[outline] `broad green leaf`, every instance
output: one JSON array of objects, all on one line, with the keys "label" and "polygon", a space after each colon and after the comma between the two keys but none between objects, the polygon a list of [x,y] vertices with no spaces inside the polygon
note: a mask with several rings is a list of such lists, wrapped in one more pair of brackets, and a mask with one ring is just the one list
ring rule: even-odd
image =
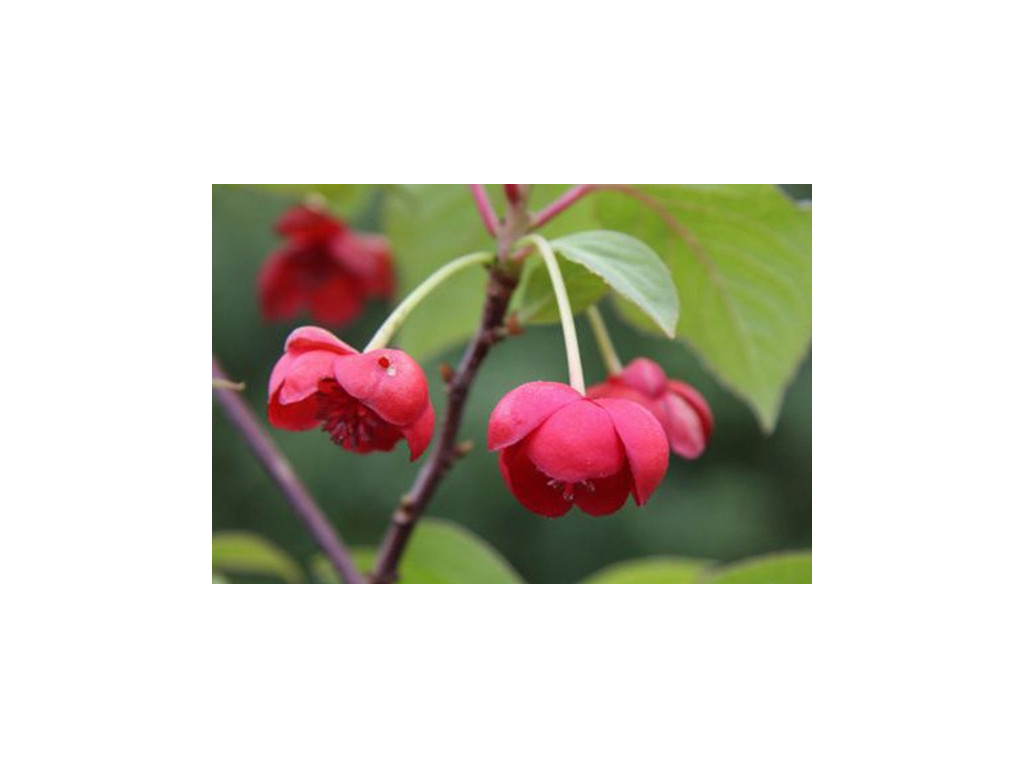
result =
[{"label": "broad green leaf", "polygon": [[[558,323],[560,319],[556,300],[548,272],[542,260],[538,258],[531,258],[524,269],[520,287],[517,291],[513,306],[519,320],[524,323],[541,324]],[[601,298],[608,290],[607,283],[583,267],[564,260],[560,267],[574,314],[581,312]]]},{"label": "broad green leaf", "polygon": [[[439,267],[458,256],[494,246],[475,209],[469,188],[465,185],[409,185],[390,191],[385,201],[384,229],[391,242],[398,280],[398,297],[406,295]],[[469,336],[479,320],[485,297],[486,271],[482,268],[461,272],[435,290],[416,310],[402,327],[398,337],[398,344],[412,355],[424,361]]]},{"label": "broad green leaf", "polygon": [[[427,518],[418,523],[399,565],[399,584],[457,584],[522,583],[522,579],[499,553],[484,540],[465,528],[451,521]],[[322,583],[338,583],[337,577],[329,563],[321,553],[311,558],[310,567],[315,579]],[[358,568],[365,574],[372,570],[377,554],[373,548],[363,547],[350,550]]]},{"label": "broad green leaf", "polygon": [[670,337],[674,336],[679,314],[679,300],[668,269],[658,255],[640,240],[624,233],[598,230],[578,233],[551,241],[552,248],[567,260],[579,264],[601,278],[620,295],[634,304],[655,322],[660,329]]},{"label": "broad green leaf", "polygon": [[[466,253],[497,247],[483,226],[467,185],[399,185],[386,188],[384,212],[384,229],[391,242],[398,275],[398,297],[404,296],[444,263]],[[485,269],[462,272],[440,287],[418,307],[399,333],[398,343],[411,354],[422,359],[430,358],[469,338],[479,320],[484,301]],[[593,226],[592,201],[586,200],[569,209],[545,226],[542,231],[548,237]],[[535,185],[531,194],[531,209],[538,212],[571,185]],[[504,206],[500,185],[487,185],[498,216],[503,214]]]},{"label": "broad green leaf", "polygon": [[214,570],[230,573],[238,573],[277,577],[286,582],[293,583],[301,583],[305,581],[302,570],[292,558],[269,541],[255,534],[239,531],[213,533],[212,552],[212,563]]},{"label": "broad green leaf", "polygon": [[[679,334],[719,379],[751,405],[764,432],[774,428],[785,390],[809,348],[811,329],[811,211],[796,204],[774,185],[736,185],[702,186],[661,185],[636,187],[646,202],[609,190],[597,195],[596,215],[603,225],[630,232],[653,246],[667,261],[680,298]],[[635,319],[635,313],[626,311],[626,319]]]},{"label": "broad green leaf", "polygon": [[713,571],[708,578],[711,583],[728,584],[812,584],[812,559],[810,551],[772,554],[748,559]]},{"label": "broad green leaf", "polygon": [[[309,559],[309,570],[312,575],[314,582],[325,584],[337,584],[342,583],[333,566],[323,553],[317,553]],[[372,569],[376,555],[376,550],[371,547],[354,547],[349,550],[352,560],[360,572],[366,574]]]},{"label": "broad green leaf", "polygon": [[708,561],[689,559],[680,557],[656,556],[624,561],[607,567],[585,579],[583,583],[600,584],[690,584],[699,583],[701,575],[709,565]]}]

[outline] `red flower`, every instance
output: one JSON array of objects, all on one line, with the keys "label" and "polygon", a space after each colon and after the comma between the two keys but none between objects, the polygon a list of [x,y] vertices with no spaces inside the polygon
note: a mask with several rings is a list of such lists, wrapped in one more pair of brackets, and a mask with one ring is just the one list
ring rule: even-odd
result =
[{"label": "red flower", "polygon": [[419,457],[430,442],[435,418],[424,373],[418,363],[404,352],[387,348],[361,354],[326,330],[306,325],[293,331],[286,341],[284,354],[271,373],[268,396],[268,419],[276,427],[291,430],[308,430],[320,424],[333,441],[344,449],[360,453],[392,450],[399,439],[407,439],[412,461]]},{"label": "red flower", "polygon": [[585,513],[596,516],[611,514],[623,505],[631,491],[637,503],[643,505],[664,477],[668,462],[668,445],[663,429],[648,411],[629,400],[584,397],[566,384],[542,381],[525,384],[504,395],[491,414],[488,432],[488,449],[501,451],[499,461],[503,478],[516,499],[534,513],[550,517],[563,516],[575,503]]},{"label": "red flower", "polygon": [[284,246],[272,254],[261,270],[259,284],[262,312],[267,321],[293,317],[307,306],[316,320],[328,325],[342,325],[357,317],[366,298],[391,296],[394,281],[390,254],[385,237],[353,232],[343,223],[322,212],[306,206],[299,206],[286,212],[278,223],[277,230],[286,240]]},{"label": "red flower", "polygon": [[711,411],[704,398],[694,388],[683,382],[669,379],[662,368],[652,360],[638,357],[622,370],[620,374],[609,376],[607,381],[588,388],[588,395],[592,397],[614,397],[630,399],[646,407],[659,421],[667,434],[673,452],[687,459],[694,459],[702,454],[713,431],[713,420]]}]

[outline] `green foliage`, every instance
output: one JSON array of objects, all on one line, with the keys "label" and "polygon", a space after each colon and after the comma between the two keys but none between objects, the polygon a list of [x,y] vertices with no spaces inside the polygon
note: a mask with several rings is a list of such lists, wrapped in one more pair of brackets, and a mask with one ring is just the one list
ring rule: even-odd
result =
[{"label": "green foliage", "polygon": [[584,583],[597,584],[689,584],[698,583],[702,574],[708,566],[708,561],[677,557],[655,556],[624,561],[603,569],[584,580]]},{"label": "green foliage", "polygon": [[272,543],[262,537],[252,533],[237,531],[215,533],[213,537],[212,550],[212,561],[215,583],[219,575],[237,573],[277,578],[288,583],[301,583],[305,581],[304,574],[298,564],[289,556]]},{"label": "green foliage", "polygon": [[[406,295],[440,266],[463,254],[494,247],[494,242],[487,233],[474,206],[470,191],[466,185],[420,185],[402,187],[390,192],[385,200],[384,219],[385,231],[391,241],[398,279],[398,296]],[[484,300],[485,269],[463,271],[447,281],[422,302],[410,321],[406,322],[398,335],[398,343],[413,356],[426,359],[467,338],[478,321]],[[417,318],[430,320],[417,322]]]},{"label": "green foliage", "polygon": [[810,551],[772,554],[748,559],[712,572],[707,579],[712,583],[724,584],[812,584],[812,559]]},{"label": "green foliage", "polygon": [[679,300],[668,269],[655,252],[641,241],[620,232],[602,231],[589,231],[566,236],[551,242],[552,248],[564,258],[582,266],[601,278],[621,296],[631,302],[642,311],[669,337],[674,336],[679,314]]},{"label": "green foliage", "polygon": [[[662,185],[637,187],[641,194],[648,196],[647,204],[621,193],[605,192],[597,196],[596,215],[603,225],[627,231],[653,246],[667,261],[680,298],[679,337],[690,345],[723,383],[751,405],[764,431],[773,430],[785,390],[809,348],[811,328],[811,212],[791,201],[774,185],[737,185],[703,186]],[[637,314],[627,310],[624,315],[636,324]]]},{"label": "green foliage", "polygon": [[[522,583],[522,579],[496,549],[481,538],[462,526],[447,520],[425,519],[418,523],[400,562],[400,584],[483,584]],[[310,568],[315,580],[324,583],[338,583],[338,578],[330,564],[321,553],[311,559]],[[352,549],[352,556],[359,570],[365,574],[370,572],[376,559],[376,549],[363,547]]]},{"label": "green foliage", "polygon": [[[512,308],[521,322],[531,324],[547,324],[558,323],[560,319],[557,304],[549,274],[542,260],[536,257],[529,260],[523,271],[520,287],[517,291]],[[561,267],[562,275],[574,314],[581,312],[601,298],[608,291],[608,286],[602,279],[583,267],[570,262],[562,262]]]},{"label": "green foliage", "polygon": [[704,583],[727,584],[811,584],[811,552],[793,552],[772,554],[748,559],[727,566],[716,566],[709,561],[678,557],[662,556],[647,557],[624,561],[605,568],[585,579],[583,583],[618,584],[691,584]]}]

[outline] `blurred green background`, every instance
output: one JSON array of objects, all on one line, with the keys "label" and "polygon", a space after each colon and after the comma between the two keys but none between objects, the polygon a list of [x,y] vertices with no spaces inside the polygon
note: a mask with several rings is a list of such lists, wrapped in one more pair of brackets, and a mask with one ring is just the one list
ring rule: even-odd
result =
[{"label": "blurred green background", "polygon": [[[566,378],[564,347],[558,326],[529,327],[526,334],[498,345],[484,365],[469,398],[462,433],[478,446],[445,478],[426,515],[457,521],[494,545],[529,582],[573,583],[612,563],[635,557],[670,554],[727,562],[772,551],[811,548],[811,361],[806,358],[787,394],[776,430],[769,437],[761,433],[749,408],[720,386],[680,344],[641,335],[619,322],[610,309],[604,312],[623,361],[645,354],[661,363],[670,376],[691,382],[708,398],[717,423],[708,451],[694,463],[673,456],[667,477],[646,507],[638,508],[630,501],[618,514],[596,520],[575,510],[555,521],[533,515],[518,505],[503,485],[495,456],[485,452],[487,418],[502,394],[528,380]],[[297,200],[285,192],[235,185],[213,185],[213,350],[231,377],[248,383],[244,395],[265,420],[266,381],[289,332],[309,318],[285,324],[265,324],[259,313],[255,281],[263,260],[280,243],[272,228],[280,214]],[[339,450],[320,432],[271,432],[319,503],[350,545],[377,545],[395,505],[412,480],[419,465],[410,463],[403,443],[393,453],[359,456]],[[214,402],[213,409],[213,530],[245,530],[261,534],[304,563],[317,551],[311,539]],[[388,313],[385,305],[372,302],[358,322],[336,333],[357,347],[365,342]],[[437,369],[441,361],[458,364],[461,346],[423,363],[440,420],[444,395]],[[579,330],[588,382],[604,377],[600,359],[585,322]],[[379,230],[382,194],[376,194],[349,221],[356,229]],[[785,190],[799,199],[810,199],[811,185],[787,185]],[[430,316],[414,315],[412,322],[430,323]]]}]

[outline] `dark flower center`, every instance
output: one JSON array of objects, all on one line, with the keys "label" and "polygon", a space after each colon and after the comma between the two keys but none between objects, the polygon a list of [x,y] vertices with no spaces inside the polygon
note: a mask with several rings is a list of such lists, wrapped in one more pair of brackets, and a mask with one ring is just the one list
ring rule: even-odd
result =
[{"label": "dark flower center", "polygon": [[323,422],[322,427],[334,443],[348,450],[360,453],[376,450],[390,450],[401,436],[400,431],[371,410],[344,391],[335,381],[325,380],[320,383],[317,395],[317,418]]},{"label": "dark flower center", "polygon": [[554,479],[549,479],[547,485],[557,491],[560,490],[564,500],[569,501],[574,500],[577,493],[593,493],[595,489],[594,485],[591,481],[565,482]]}]

